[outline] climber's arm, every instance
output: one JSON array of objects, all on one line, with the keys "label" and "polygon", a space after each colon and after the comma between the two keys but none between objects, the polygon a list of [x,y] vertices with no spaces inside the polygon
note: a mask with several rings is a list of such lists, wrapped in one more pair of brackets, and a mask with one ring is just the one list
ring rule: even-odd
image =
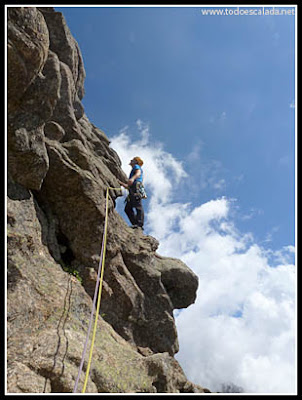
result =
[{"label": "climber's arm", "polygon": [[136,179],[140,177],[141,173],[141,172],[138,168],[134,174],[128,181],[128,183],[125,183],[119,180],[118,181],[120,185],[128,189],[133,183]]}]

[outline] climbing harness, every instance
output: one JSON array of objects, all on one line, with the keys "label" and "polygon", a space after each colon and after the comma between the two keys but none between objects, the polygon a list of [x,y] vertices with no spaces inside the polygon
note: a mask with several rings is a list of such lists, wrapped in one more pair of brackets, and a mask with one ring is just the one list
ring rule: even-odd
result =
[{"label": "climbing harness", "polygon": [[[107,238],[108,216],[108,212],[109,190],[121,190],[121,188],[117,188],[107,187],[106,195],[105,218],[102,245],[101,253],[98,272],[93,301],[93,304],[90,319],[88,330],[80,364],[78,374],[73,391],[73,393],[76,393],[80,376],[83,366],[91,329],[93,317],[95,309],[96,298],[97,298],[97,305],[95,317],[95,320],[91,342],[89,357],[87,366],[85,379],[82,391],[82,393],[85,393],[88,380],[91,363],[94,344],[96,333],[97,324],[100,306],[102,288],[103,280],[105,259]],[[97,297],[98,292],[98,299]]]}]

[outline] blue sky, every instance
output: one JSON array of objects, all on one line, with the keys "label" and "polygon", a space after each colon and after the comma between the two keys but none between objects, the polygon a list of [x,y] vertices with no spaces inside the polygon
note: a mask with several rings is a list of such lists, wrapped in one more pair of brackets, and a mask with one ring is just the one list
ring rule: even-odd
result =
[{"label": "blue sky", "polygon": [[[181,349],[176,356],[189,379],[214,391],[221,391],[221,385],[232,384],[249,393],[293,393],[295,389],[296,319],[295,222],[295,23],[294,16],[203,16],[200,7],[83,7],[56,7],[65,17],[72,34],[78,42],[83,56],[86,73],[84,105],[86,114],[93,123],[105,132],[121,159],[125,173],[129,172],[128,161],[137,154],[144,159],[145,182],[148,198],[144,203],[146,212],[145,233],[156,237],[160,241],[159,254],[182,259],[200,278],[196,302],[187,309],[174,312]],[[123,198],[117,200],[117,209],[128,221],[123,212]]]},{"label": "blue sky", "polygon": [[[139,119],[149,124],[153,140],[162,142],[167,150],[184,163],[184,167],[194,179],[199,188],[189,195],[188,190],[177,193],[181,200],[191,200],[196,204],[222,195],[238,199],[238,226],[245,231],[250,229],[259,240],[274,248],[286,245],[294,245],[294,182],[295,111],[293,107],[295,95],[294,68],[294,16],[202,16],[200,7],[186,8],[166,8],[126,7],[116,8],[74,7],[58,8],[64,15],[72,33],[80,45],[87,75],[85,82],[86,93],[83,102],[87,116],[110,137],[126,126],[132,127],[135,136],[135,121]],[[196,156],[193,163],[187,158],[193,151]],[[208,178],[204,176],[205,171],[213,175]],[[217,185],[211,184],[214,178]]]}]

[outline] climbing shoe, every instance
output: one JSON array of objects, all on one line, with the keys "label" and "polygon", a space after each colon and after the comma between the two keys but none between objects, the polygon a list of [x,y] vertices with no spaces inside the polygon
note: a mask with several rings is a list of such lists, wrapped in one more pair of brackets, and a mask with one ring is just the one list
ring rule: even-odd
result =
[{"label": "climbing shoe", "polygon": [[137,225],[132,225],[131,228],[134,229],[139,229],[144,230],[144,228]]}]

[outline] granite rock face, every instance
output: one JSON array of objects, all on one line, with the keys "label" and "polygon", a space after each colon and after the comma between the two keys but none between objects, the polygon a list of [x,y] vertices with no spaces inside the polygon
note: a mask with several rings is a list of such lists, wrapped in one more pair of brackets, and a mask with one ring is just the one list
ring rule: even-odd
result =
[{"label": "granite rock face", "polygon": [[[85,71],[79,46],[69,31],[63,15],[52,8],[10,7],[8,13],[8,118],[7,144],[8,148],[7,181],[7,319],[7,387],[9,393],[44,393],[73,392],[88,327],[99,262],[105,214],[105,199],[107,187],[119,187],[117,179],[126,180],[118,155],[111,147],[105,133],[91,123],[85,114],[81,101],[84,94]],[[179,392],[202,393],[207,390],[188,381],[174,356],[178,349],[177,333],[173,316],[173,309],[187,307],[195,301],[198,278],[182,261],[157,255],[158,242],[155,238],[133,231],[115,210],[115,200],[121,193],[117,190],[110,190],[108,237],[101,307],[93,359],[86,392],[93,393]],[[88,353],[79,382],[81,391],[87,365]]]}]

